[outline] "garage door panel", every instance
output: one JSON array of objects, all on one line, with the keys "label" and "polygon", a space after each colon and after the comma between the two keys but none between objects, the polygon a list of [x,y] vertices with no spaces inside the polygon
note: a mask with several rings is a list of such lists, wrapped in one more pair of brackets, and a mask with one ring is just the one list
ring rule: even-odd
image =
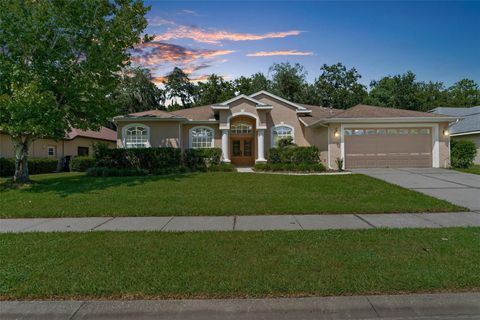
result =
[{"label": "garage door panel", "polygon": [[[346,168],[398,167],[431,167],[432,163],[432,157],[431,153],[432,145],[431,130],[423,128],[397,128],[393,129],[385,128],[375,130],[375,134],[366,134],[368,129],[363,129],[352,131],[353,135],[344,135],[345,151],[345,164]],[[367,132],[372,133],[371,129]]]}]

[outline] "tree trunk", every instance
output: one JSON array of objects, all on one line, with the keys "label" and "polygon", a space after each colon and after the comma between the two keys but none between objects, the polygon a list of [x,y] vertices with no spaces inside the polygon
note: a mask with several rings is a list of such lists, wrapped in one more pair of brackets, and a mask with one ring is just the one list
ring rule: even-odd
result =
[{"label": "tree trunk", "polygon": [[32,139],[28,136],[24,137],[11,137],[14,145],[15,157],[15,171],[13,179],[15,183],[24,183],[29,182],[28,161],[28,155],[29,147]]}]

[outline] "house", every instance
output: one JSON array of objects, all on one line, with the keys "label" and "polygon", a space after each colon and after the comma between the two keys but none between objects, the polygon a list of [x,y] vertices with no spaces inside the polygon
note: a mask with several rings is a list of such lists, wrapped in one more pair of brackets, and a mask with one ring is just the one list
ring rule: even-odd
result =
[{"label": "house", "polygon": [[292,102],[265,91],[260,91],[249,96],[241,95],[221,103],[169,112],[158,110],[153,110],[115,117],[118,137],[117,142],[118,147],[134,148],[139,147],[176,147],[181,149],[218,147],[223,150],[223,162],[230,162],[236,165],[251,165],[257,162],[264,162],[269,149],[276,146],[279,139],[289,137],[299,146],[315,145],[319,148],[322,162],[329,168],[336,168],[336,158],[343,158],[346,169],[368,167],[448,167],[450,163],[448,126],[456,117],[398,109],[384,108],[365,105],[358,105],[346,110],[335,109]]},{"label": "house", "polygon": [[461,117],[462,119],[456,122],[452,123],[450,127],[451,135],[451,139],[456,139],[469,140],[475,142],[477,149],[477,154],[474,160],[474,164],[480,164],[480,105],[475,107],[463,108],[455,108],[441,107],[431,110],[432,113],[439,114],[443,114],[452,116],[457,117]]},{"label": "house", "polygon": [[[115,147],[116,137],[116,131],[103,127],[98,131],[72,129],[64,139],[56,140],[48,138],[38,139],[33,142],[29,151],[29,156],[36,158],[44,158],[48,157],[61,159],[74,156],[89,156],[93,155],[93,149],[92,147],[95,142],[102,142],[106,143],[112,147]],[[11,138],[7,134],[0,132],[0,157],[9,158],[14,158],[14,150]]]}]

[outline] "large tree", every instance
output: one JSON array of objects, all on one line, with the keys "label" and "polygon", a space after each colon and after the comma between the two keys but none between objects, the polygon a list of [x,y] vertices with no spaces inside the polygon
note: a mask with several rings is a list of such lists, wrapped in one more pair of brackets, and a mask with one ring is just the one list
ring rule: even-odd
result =
[{"label": "large tree", "polygon": [[447,102],[448,106],[457,107],[468,107],[480,105],[480,90],[479,86],[475,81],[468,79],[463,79],[448,88],[448,100]]},{"label": "large tree", "polygon": [[272,93],[276,94],[288,100],[296,102],[304,102],[305,89],[307,85],[306,78],[307,73],[304,67],[297,63],[293,65],[288,62],[284,63],[275,63],[268,69],[271,76],[271,87]]},{"label": "large tree", "polygon": [[328,65],[324,64],[321,68],[321,74],[316,80],[314,86],[316,95],[321,105],[327,107],[346,109],[364,101],[368,95],[365,86],[358,82],[361,76],[354,67],[348,70],[341,62],[333,65]]},{"label": "large tree", "polygon": [[168,108],[170,110],[189,108],[192,106],[194,97],[195,89],[188,76],[182,69],[176,67],[166,76],[165,85],[165,94],[166,98],[170,100],[170,104]]},{"label": "large tree", "polygon": [[222,77],[215,74],[213,74],[208,77],[207,81],[198,83],[195,89],[195,105],[199,106],[217,103],[228,100],[235,96],[235,93],[233,85],[230,81],[225,81]]},{"label": "large tree", "polygon": [[15,151],[15,169],[14,182],[24,182],[29,180],[27,160],[30,145],[33,140],[44,137],[63,138],[70,127],[85,129],[97,129],[112,116],[114,108],[109,97],[118,83],[118,73],[129,61],[128,49],[141,41],[141,34],[147,25],[145,15],[148,10],[141,1],[119,0],[71,0],[67,1],[29,0],[1,0],[0,5],[0,126],[13,140]]},{"label": "large tree", "polygon": [[235,92],[241,94],[249,95],[262,90],[268,91],[270,87],[270,82],[264,74],[260,72],[258,72],[249,77],[242,76],[234,80]]},{"label": "large tree", "polygon": [[147,69],[136,67],[128,67],[121,71],[120,81],[112,95],[112,100],[116,107],[116,114],[120,115],[149,110],[154,109],[163,109],[164,97],[164,92],[153,83],[150,71]]}]

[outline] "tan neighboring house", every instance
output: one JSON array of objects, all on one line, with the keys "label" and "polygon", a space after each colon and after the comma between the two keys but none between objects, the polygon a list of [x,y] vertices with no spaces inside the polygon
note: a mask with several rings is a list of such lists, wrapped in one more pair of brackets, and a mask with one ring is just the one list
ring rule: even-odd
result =
[{"label": "tan neighboring house", "polygon": [[480,106],[473,107],[464,108],[450,107],[443,107],[435,108],[429,112],[440,114],[445,114],[456,117],[460,118],[459,120],[451,124],[450,130],[451,132],[451,139],[458,140],[467,140],[472,141],[476,144],[477,148],[477,153],[473,163],[480,164]]},{"label": "tan neighboring house", "polygon": [[[95,142],[104,142],[108,144],[112,147],[116,147],[116,131],[103,127],[98,131],[72,129],[65,138],[60,140],[48,139],[49,138],[35,140],[32,144],[29,151],[29,156],[36,158],[46,158],[48,157],[61,159],[65,157],[80,156],[93,156],[93,149],[92,147]],[[0,131],[0,157],[9,158],[14,158],[14,153],[13,144],[10,137]]]},{"label": "tan neighboring house", "polygon": [[280,138],[291,137],[298,146],[317,146],[321,154],[321,161],[329,168],[336,169],[336,158],[344,159],[344,167],[348,169],[370,167],[449,167],[450,161],[448,126],[456,117],[398,109],[385,108],[363,105],[358,105],[346,110],[342,110],[302,104],[289,101],[265,91],[261,91],[249,96],[241,95],[221,103],[169,112],[154,110],[115,117],[117,128],[117,146],[126,148],[143,147],[177,147],[182,149],[218,147],[222,149],[224,162],[230,162],[236,165],[250,165],[266,161],[266,152],[275,145]]}]

